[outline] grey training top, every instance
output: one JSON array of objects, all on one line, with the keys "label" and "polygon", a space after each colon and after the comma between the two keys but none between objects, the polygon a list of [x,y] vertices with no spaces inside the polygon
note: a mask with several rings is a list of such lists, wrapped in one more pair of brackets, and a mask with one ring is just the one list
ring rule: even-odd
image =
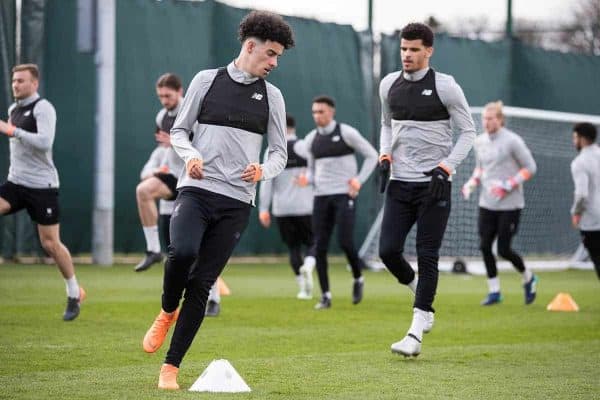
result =
[{"label": "grey training top", "polygon": [[579,228],[584,231],[600,231],[600,148],[596,143],[583,148],[578,156],[571,162],[571,171],[573,178],[575,187],[574,196],[574,203],[570,213],[574,214],[580,214],[581,218]]},{"label": "grey training top", "polygon": [[360,183],[364,184],[378,163],[378,155],[373,146],[354,128],[340,122],[340,134],[345,143],[364,157],[363,163],[359,173],[355,154],[351,154],[315,159],[311,149],[314,138],[318,135],[330,135],[335,129],[337,122],[333,120],[326,126],[315,129],[308,133],[304,140],[296,143],[294,149],[299,155],[306,155],[311,180],[314,186],[314,195],[318,196],[338,194],[347,194],[349,190],[349,181],[356,176]]},{"label": "grey training top", "polygon": [[[42,99],[34,107],[32,111],[37,123],[37,134],[18,128],[14,131],[14,136],[9,139],[10,157],[10,165],[8,175],[8,181],[30,188],[38,189],[43,188],[59,188],[58,172],[53,162],[52,153],[52,148],[55,136],[56,118],[56,112],[53,106],[49,101]],[[40,97],[37,92],[31,96],[13,103],[8,110],[9,117],[15,107],[24,107],[34,102]]]},{"label": "grey training top", "polygon": [[508,129],[502,127],[495,134],[483,133],[477,136],[474,145],[477,167],[482,168],[481,183],[481,190],[479,200],[479,206],[487,209],[496,211],[522,209],[525,204],[522,183],[503,198],[499,199],[492,194],[491,190],[494,185],[504,182],[518,174],[521,169],[525,168],[533,176],[536,172],[536,164],[530,151],[521,137]]},{"label": "grey training top", "polygon": [[[301,187],[295,183],[295,179],[302,174],[306,174],[306,167],[294,167],[290,168],[285,168],[281,174],[271,180],[261,182],[259,194],[259,208],[260,212],[269,211],[272,201],[272,214],[277,217],[312,215],[313,205],[313,190],[312,185]],[[287,135],[288,141],[297,139],[295,135]],[[267,154],[264,155],[266,160]]]},{"label": "grey training top", "polygon": [[[178,182],[178,188],[189,186],[197,187],[248,203],[254,203],[256,188],[255,183],[243,181],[240,176],[249,163],[259,163],[262,140],[262,135],[231,127],[202,124],[195,124],[205,95],[208,91],[218,71],[217,69],[200,71],[191,82],[171,132],[171,144],[185,163],[194,158],[202,159],[204,163],[204,178],[200,180],[189,178],[185,167]],[[262,180],[272,179],[284,169],[287,159],[285,106],[283,97],[279,89],[266,81],[269,110],[269,117],[267,129],[268,151],[268,159],[262,166]],[[227,71],[232,79],[240,83],[249,84],[259,79],[240,70],[232,62],[227,67]],[[188,140],[193,132],[193,141]]]},{"label": "grey training top", "polygon": [[[163,165],[163,161],[167,152],[169,148],[159,145],[154,149],[149,158],[143,167],[140,175],[140,179],[143,180],[153,175],[155,170]],[[174,207],[174,201],[170,201],[162,199],[159,200],[159,215],[171,215]]]},{"label": "grey training top", "polygon": [[[380,154],[388,154],[392,156],[392,166],[391,179],[416,182],[429,181],[430,177],[424,175],[423,172],[432,170],[441,163],[453,170],[457,167],[468,154],[476,134],[468,103],[461,88],[455,81],[453,77],[436,71],[435,76],[435,83],[438,96],[450,115],[450,120],[429,121],[393,120],[388,101],[388,95],[391,87],[403,71],[398,71],[386,75],[381,81],[379,91],[382,108],[381,135],[380,140]],[[404,73],[404,79],[411,81],[417,81],[424,78],[429,68],[412,73]],[[453,134],[452,125],[461,133],[453,148]]]},{"label": "grey training top", "polygon": [[[171,145],[165,150],[164,158],[159,166],[167,166],[169,173],[173,175],[177,178],[180,177],[185,166],[184,162],[175,151]],[[181,107],[181,102],[172,110],[168,110],[165,108],[162,109],[157,113],[155,121],[156,121],[157,127],[161,127],[162,121],[166,112],[170,116],[176,116],[179,111]]]}]

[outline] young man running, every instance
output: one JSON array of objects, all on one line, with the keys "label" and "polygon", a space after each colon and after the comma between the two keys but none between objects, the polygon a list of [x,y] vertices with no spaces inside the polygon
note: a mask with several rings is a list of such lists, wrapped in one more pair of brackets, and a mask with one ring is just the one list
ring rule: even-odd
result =
[{"label": "young man running", "polygon": [[[171,325],[177,321],[166,357],[160,373],[158,387],[164,389],[178,389],[177,376],[180,364],[203,320],[209,290],[223,269],[247,225],[258,181],[275,178],[284,168],[287,158],[285,131],[285,107],[283,97],[279,89],[264,80],[277,65],[279,56],[294,45],[292,30],[280,16],[271,13],[253,11],[240,22],[239,37],[242,44],[239,56],[226,67],[200,71],[191,82],[171,133],[171,145],[185,162],[186,170],[178,185],[179,191],[171,221],[171,244],[165,266],[161,311],[143,339],[143,347],[146,352],[155,352],[162,344]],[[268,141],[269,153],[266,163],[259,164],[261,146],[265,135]],[[184,296],[180,310],[179,303]]]}]

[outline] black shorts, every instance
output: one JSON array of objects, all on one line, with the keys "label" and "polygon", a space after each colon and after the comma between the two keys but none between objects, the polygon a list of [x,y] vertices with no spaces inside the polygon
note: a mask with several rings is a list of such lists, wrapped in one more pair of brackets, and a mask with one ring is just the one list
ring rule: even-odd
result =
[{"label": "black shorts", "polygon": [[57,188],[39,189],[33,189],[7,181],[0,188],[0,196],[10,204],[11,208],[8,214],[14,213],[25,208],[33,221],[40,225],[54,225],[59,223],[59,210],[58,195],[59,193]]},{"label": "black shorts", "polygon": [[160,180],[168,187],[171,192],[171,197],[163,199],[166,200],[175,200],[177,196],[177,184],[178,180],[173,174],[167,173],[155,173],[154,176],[158,178]]}]

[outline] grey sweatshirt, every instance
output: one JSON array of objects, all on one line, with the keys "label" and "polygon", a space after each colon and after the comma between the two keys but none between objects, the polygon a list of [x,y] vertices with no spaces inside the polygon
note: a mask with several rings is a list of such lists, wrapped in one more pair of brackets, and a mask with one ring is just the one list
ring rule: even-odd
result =
[{"label": "grey sweatshirt", "polygon": [[584,231],[600,231],[600,148],[597,143],[583,148],[578,156],[571,162],[571,171],[575,187],[574,196],[574,203],[570,213],[574,214],[580,214],[581,218],[579,228]]},{"label": "grey sweatshirt", "polygon": [[[143,180],[153,175],[156,169],[162,166],[166,155],[169,148],[162,146],[157,146],[153,151],[150,156],[150,157],[144,165],[140,174],[140,179]],[[159,215],[171,215],[173,210],[174,205],[174,201],[169,201],[161,199],[159,201]]]},{"label": "grey sweatshirt", "polygon": [[[191,82],[171,132],[171,144],[177,153],[186,163],[195,157],[204,161],[204,178],[200,180],[189,178],[185,167],[178,182],[178,188],[189,186],[196,187],[220,194],[248,203],[254,203],[256,188],[255,183],[243,181],[240,176],[249,163],[259,163],[262,140],[262,135],[231,127],[202,124],[195,124],[202,102],[218,71],[217,69],[200,71]],[[285,106],[283,97],[279,89],[266,81],[269,110],[269,117],[267,130],[268,150],[268,160],[262,164],[262,180],[272,179],[284,169],[287,159]],[[236,68],[232,61],[227,67],[227,71],[234,81],[248,85],[258,79]],[[188,140],[193,128],[193,141]]]},{"label": "grey sweatshirt", "polygon": [[[58,172],[53,162],[52,153],[52,148],[55,136],[56,118],[56,112],[53,106],[49,101],[42,99],[33,107],[33,114],[36,120],[38,133],[34,133],[18,128],[14,131],[14,136],[9,139],[10,157],[10,163],[8,178],[10,182],[34,189],[45,188],[59,188]],[[29,105],[39,98],[39,94],[35,93],[31,96],[12,104],[7,112],[9,116],[15,107],[21,107]]]},{"label": "grey sweatshirt", "polygon": [[[259,208],[260,212],[269,211],[272,204],[272,214],[277,217],[312,215],[313,203],[313,190],[312,185],[301,187],[295,183],[295,179],[300,175],[306,173],[306,167],[285,168],[283,172],[271,180],[260,182],[259,201]],[[287,135],[288,141],[297,139],[295,135]],[[265,154],[265,162],[267,155]]]},{"label": "grey sweatshirt", "polygon": [[311,149],[313,141],[316,135],[329,135],[334,131],[337,122],[333,120],[324,128],[319,127],[308,133],[304,140],[296,143],[294,149],[299,155],[306,155],[311,180],[314,186],[314,195],[318,196],[349,193],[349,180],[356,177],[360,183],[364,184],[377,164],[378,158],[376,150],[356,129],[340,122],[340,130],[341,136],[345,143],[363,156],[364,160],[360,171],[357,176],[358,167],[355,154],[315,159]]},{"label": "grey sweatshirt", "polygon": [[[175,177],[179,178],[181,175],[185,166],[184,162],[175,151],[172,146],[164,149],[166,149],[164,156],[164,158],[161,162],[160,166],[167,166],[169,170],[169,173],[173,174]],[[155,119],[157,127],[161,127],[162,120],[166,112],[170,116],[176,116],[179,111],[181,107],[181,102],[172,110],[168,110],[165,108],[161,109],[157,114]]]},{"label": "grey sweatshirt", "polygon": [[482,168],[481,183],[481,190],[479,200],[479,206],[494,211],[522,209],[525,204],[522,184],[520,184],[503,198],[499,199],[492,194],[491,190],[494,185],[505,181],[517,175],[521,169],[525,169],[533,176],[537,169],[535,161],[530,151],[521,137],[502,126],[495,134],[482,133],[476,137],[474,145],[477,167]]},{"label": "grey sweatshirt", "polygon": [[[379,91],[382,108],[381,133],[380,140],[380,154],[387,154],[392,156],[392,166],[391,179],[416,182],[429,181],[430,177],[424,175],[423,172],[432,170],[441,163],[454,171],[467,155],[471,148],[476,134],[468,103],[461,88],[455,81],[453,77],[436,71],[435,76],[436,90],[441,101],[447,109],[451,120],[429,121],[393,120],[388,101],[388,95],[391,87],[403,71],[398,71],[386,75],[381,81]],[[404,74],[404,79],[411,81],[421,80],[430,69],[426,68],[417,72]],[[453,134],[452,125],[461,133],[453,148]]]}]

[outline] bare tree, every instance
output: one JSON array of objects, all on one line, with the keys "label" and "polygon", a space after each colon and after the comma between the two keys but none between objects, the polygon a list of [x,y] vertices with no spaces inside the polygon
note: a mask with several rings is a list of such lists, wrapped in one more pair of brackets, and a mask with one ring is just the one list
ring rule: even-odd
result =
[{"label": "bare tree", "polygon": [[572,12],[572,21],[564,27],[559,39],[569,50],[594,55],[600,55],[600,0],[580,0],[576,7]]}]

